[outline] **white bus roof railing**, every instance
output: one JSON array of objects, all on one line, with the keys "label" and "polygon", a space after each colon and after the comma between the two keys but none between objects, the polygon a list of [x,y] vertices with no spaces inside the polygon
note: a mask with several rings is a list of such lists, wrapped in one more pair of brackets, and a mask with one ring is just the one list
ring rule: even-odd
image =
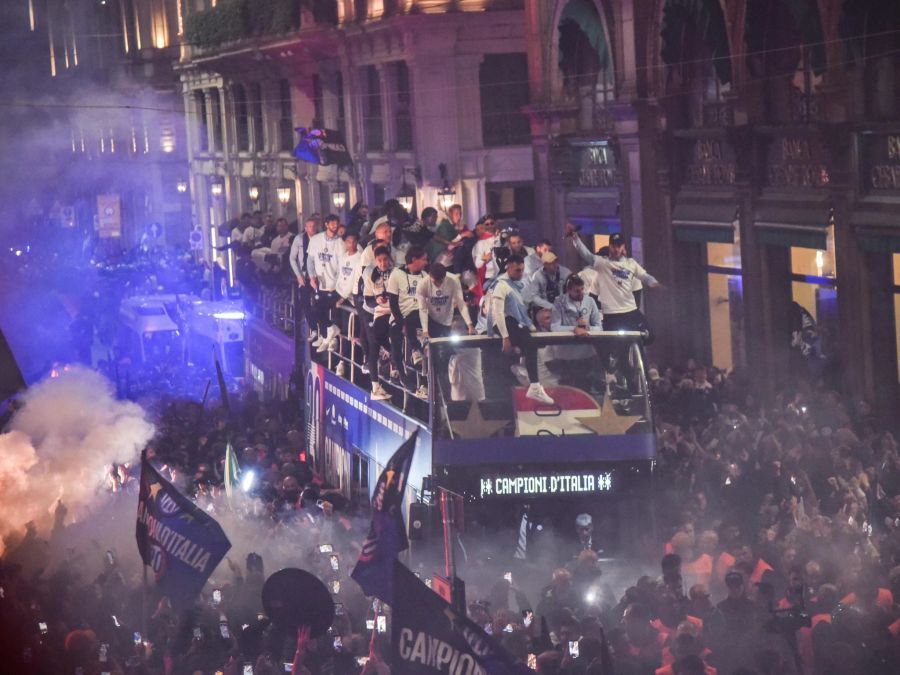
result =
[{"label": "white bus roof railing", "polygon": [[[562,339],[569,338],[581,340],[595,338],[610,338],[617,339],[624,338],[639,339],[643,337],[641,331],[630,331],[619,330],[615,331],[590,331],[587,336],[575,336],[571,331],[559,332],[532,332],[531,337],[538,339]],[[498,340],[500,336],[490,336],[483,334],[473,335],[461,334],[446,337],[430,338],[429,342],[435,344],[450,344],[492,342]]]}]

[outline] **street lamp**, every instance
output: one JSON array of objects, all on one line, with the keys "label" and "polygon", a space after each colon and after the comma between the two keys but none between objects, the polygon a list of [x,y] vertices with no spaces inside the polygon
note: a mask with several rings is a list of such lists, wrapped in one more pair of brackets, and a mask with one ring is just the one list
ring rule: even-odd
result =
[{"label": "street lamp", "polygon": [[177,181],[176,186],[177,191],[182,194],[186,193],[188,188],[188,184],[186,180],[182,179]]},{"label": "street lamp", "polygon": [[220,177],[215,177],[212,181],[210,187],[210,191],[212,196],[218,198],[223,196],[224,190],[224,182]]},{"label": "street lamp", "polygon": [[258,184],[254,183],[249,186],[248,190],[248,194],[251,201],[255,202],[259,200],[260,196],[260,188]]},{"label": "street lamp", "polygon": [[442,211],[446,213],[455,202],[456,192],[450,185],[447,176],[447,167],[442,162],[439,166],[439,170],[442,180],[442,187],[437,191],[438,202]]},{"label": "street lamp", "polygon": [[347,198],[347,192],[342,183],[339,182],[333,191],[331,196],[333,205],[337,210],[342,210],[346,204]]},{"label": "street lamp", "polygon": [[420,172],[418,168],[403,168],[402,183],[401,188],[396,197],[399,204],[408,212],[412,210],[415,197],[415,190],[408,185],[406,181],[406,174],[411,172],[417,181],[420,176]]},{"label": "street lamp", "polygon": [[276,188],[277,199],[281,205],[286,206],[290,202],[291,196],[291,187],[289,183],[284,183]]}]

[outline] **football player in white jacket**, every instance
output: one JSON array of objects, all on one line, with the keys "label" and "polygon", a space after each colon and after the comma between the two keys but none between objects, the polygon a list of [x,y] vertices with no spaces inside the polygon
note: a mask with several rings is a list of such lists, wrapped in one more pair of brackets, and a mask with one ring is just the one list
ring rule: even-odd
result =
[{"label": "football player in white jacket", "polygon": [[333,214],[326,217],[324,222],[325,230],[310,238],[307,254],[307,268],[310,285],[314,292],[312,313],[318,336],[312,345],[323,351],[327,349],[327,345],[339,332],[339,328],[332,321],[331,314],[338,298],[336,287],[339,274],[338,256],[345,246],[338,233],[340,219]]}]

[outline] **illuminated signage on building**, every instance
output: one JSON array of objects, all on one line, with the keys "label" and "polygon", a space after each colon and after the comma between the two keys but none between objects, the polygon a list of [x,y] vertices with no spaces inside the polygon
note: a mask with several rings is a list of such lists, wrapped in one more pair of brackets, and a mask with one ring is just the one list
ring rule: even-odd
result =
[{"label": "illuminated signage on building", "polygon": [[613,491],[613,476],[611,472],[595,473],[583,472],[581,473],[536,473],[524,475],[503,475],[481,476],[480,481],[480,498],[507,497],[532,497],[562,495],[605,493]]},{"label": "illuminated signage on building", "polygon": [[600,141],[564,141],[554,146],[552,157],[552,172],[563,182],[573,187],[582,188],[607,188],[616,187],[620,180],[617,169],[615,153],[607,140]]},{"label": "illuminated signage on building", "polygon": [[610,187],[615,185],[615,170],[613,154],[607,145],[595,145],[579,149],[578,186],[583,187]]}]

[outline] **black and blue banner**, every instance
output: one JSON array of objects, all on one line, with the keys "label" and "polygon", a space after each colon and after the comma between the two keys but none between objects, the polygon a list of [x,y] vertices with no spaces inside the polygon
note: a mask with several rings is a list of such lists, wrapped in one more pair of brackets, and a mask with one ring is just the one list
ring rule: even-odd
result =
[{"label": "black and blue banner", "polygon": [[341,132],[337,130],[299,127],[295,129],[299,136],[299,141],[294,150],[294,156],[301,161],[319,165],[332,165],[345,166],[352,165],[352,160]]},{"label": "black and blue banner", "polygon": [[180,493],[143,457],[137,514],[136,537],[139,551],[144,564],[153,569],[158,588],[167,596],[173,607],[184,608],[190,605],[232,545],[217,522]]},{"label": "black and blue banner", "polygon": [[457,612],[402,564],[396,561],[393,567],[395,599],[392,608],[392,653],[391,672],[395,675],[434,675],[438,673],[465,675],[535,675],[525,664],[518,662],[475,623]]},{"label": "black and blue banner", "polygon": [[372,502],[372,522],[357,563],[350,575],[360,586],[366,595],[374,596],[389,604],[393,604],[393,564],[400,552],[409,548],[402,513],[402,505],[418,432],[414,432],[392,456],[377,482]]}]

